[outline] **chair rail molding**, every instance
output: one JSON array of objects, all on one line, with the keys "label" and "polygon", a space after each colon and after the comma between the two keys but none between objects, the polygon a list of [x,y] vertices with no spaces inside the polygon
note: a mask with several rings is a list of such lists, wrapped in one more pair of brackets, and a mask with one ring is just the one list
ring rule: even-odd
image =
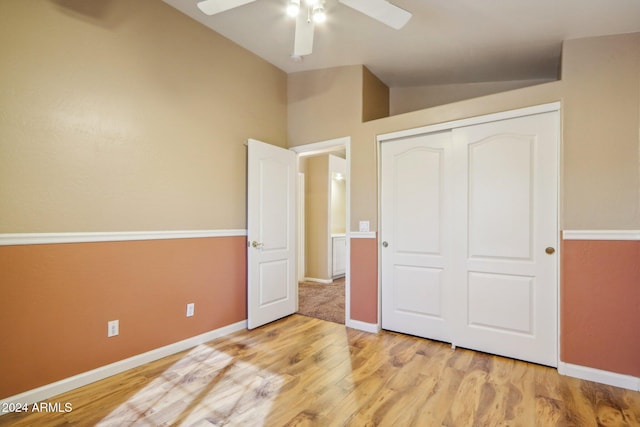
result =
[{"label": "chair rail molding", "polygon": [[76,243],[108,242],[125,241],[150,240],[178,239],[193,238],[228,237],[238,237],[247,235],[246,229],[229,229],[227,230],[180,230],[158,231],[139,231],[117,232],[76,232],[54,233],[14,233],[0,234],[0,246],[47,244]]},{"label": "chair rail molding", "polygon": [[640,230],[564,230],[562,234],[564,240],[619,240],[640,240]]}]

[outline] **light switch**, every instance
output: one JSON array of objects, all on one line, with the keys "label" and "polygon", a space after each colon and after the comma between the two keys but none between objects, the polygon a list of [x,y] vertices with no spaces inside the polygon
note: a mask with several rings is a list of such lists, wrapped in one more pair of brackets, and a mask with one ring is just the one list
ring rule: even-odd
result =
[{"label": "light switch", "polygon": [[370,222],[368,221],[359,221],[359,231],[362,232],[369,232],[370,230]]}]

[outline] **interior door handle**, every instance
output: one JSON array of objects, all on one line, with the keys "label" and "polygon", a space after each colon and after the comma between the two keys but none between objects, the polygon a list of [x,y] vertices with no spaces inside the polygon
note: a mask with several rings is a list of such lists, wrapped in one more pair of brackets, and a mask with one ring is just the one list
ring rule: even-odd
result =
[{"label": "interior door handle", "polygon": [[389,245],[387,241],[383,241],[382,244],[382,246],[385,248],[389,246],[387,245]]},{"label": "interior door handle", "polygon": [[547,247],[545,250],[546,253],[550,255],[554,253],[555,252],[555,248],[551,247]]},{"label": "interior door handle", "polygon": [[252,247],[257,248],[262,248],[264,245],[265,244],[260,242],[254,241],[252,241],[251,244]]}]

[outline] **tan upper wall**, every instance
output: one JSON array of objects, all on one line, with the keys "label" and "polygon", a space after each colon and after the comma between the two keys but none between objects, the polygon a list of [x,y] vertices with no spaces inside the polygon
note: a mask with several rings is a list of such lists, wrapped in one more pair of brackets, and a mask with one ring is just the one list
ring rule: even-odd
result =
[{"label": "tan upper wall", "polygon": [[363,75],[362,66],[358,65],[288,74],[288,139],[290,147],[347,136],[351,134],[352,129],[358,127],[362,121],[362,85]]},{"label": "tan upper wall", "polygon": [[362,91],[362,122],[388,117],[390,109],[390,92],[389,87],[384,84],[381,80],[365,67],[362,67],[363,76]]},{"label": "tan upper wall", "polygon": [[563,208],[565,229],[640,229],[640,33],[566,41],[563,51],[564,115]]},{"label": "tan upper wall", "polygon": [[326,280],[330,279],[328,264],[328,240],[330,232],[330,218],[329,214],[330,204],[329,155],[311,157],[306,160],[305,189],[305,247],[306,277]]},{"label": "tan upper wall", "polygon": [[432,85],[413,87],[396,87],[391,89],[390,94],[390,115],[396,115],[428,108],[468,99],[540,84],[551,82],[551,78],[542,80],[526,80],[491,82],[468,83],[437,85]]},{"label": "tan upper wall", "polygon": [[563,101],[562,228],[640,228],[639,130],[640,126],[640,34],[632,34],[568,41],[564,47],[563,80],[458,102],[362,123],[365,72],[360,65],[286,75],[276,68],[160,2],[151,0],[96,2],[46,2],[23,0],[0,2],[0,48],[2,52],[0,71],[0,233],[231,228],[245,228],[245,138],[252,137],[283,146],[293,146],[351,135],[351,230],[357,229],[358,220],[370,219],[373,230],[377,227],[377,147],[374,139],[378,134],[553,101]]},{"label": "tan upper wall", "polygon": [[108,2],[50,2],[22,0],[0,2],[0,233],[245,228],[246,149],[242,142],[251,137],[286,147],[286,74],[161,2],[152,0],[112,0]]}]

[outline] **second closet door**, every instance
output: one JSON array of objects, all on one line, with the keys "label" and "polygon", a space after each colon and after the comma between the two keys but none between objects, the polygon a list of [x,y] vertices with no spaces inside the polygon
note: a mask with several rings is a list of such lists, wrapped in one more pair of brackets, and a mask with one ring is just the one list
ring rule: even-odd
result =
[{"label": "second closet door", "polygon": [[557,367],[557,249],[558,236],[557,213],[557,154],[559,127],[558,113],[545,113],[454,129],[452,133],[456,164],[454,220],[455,224],[454,240],[455,244],[453,285],[457,310],[453,320],[453,343],[460,346]]}]

